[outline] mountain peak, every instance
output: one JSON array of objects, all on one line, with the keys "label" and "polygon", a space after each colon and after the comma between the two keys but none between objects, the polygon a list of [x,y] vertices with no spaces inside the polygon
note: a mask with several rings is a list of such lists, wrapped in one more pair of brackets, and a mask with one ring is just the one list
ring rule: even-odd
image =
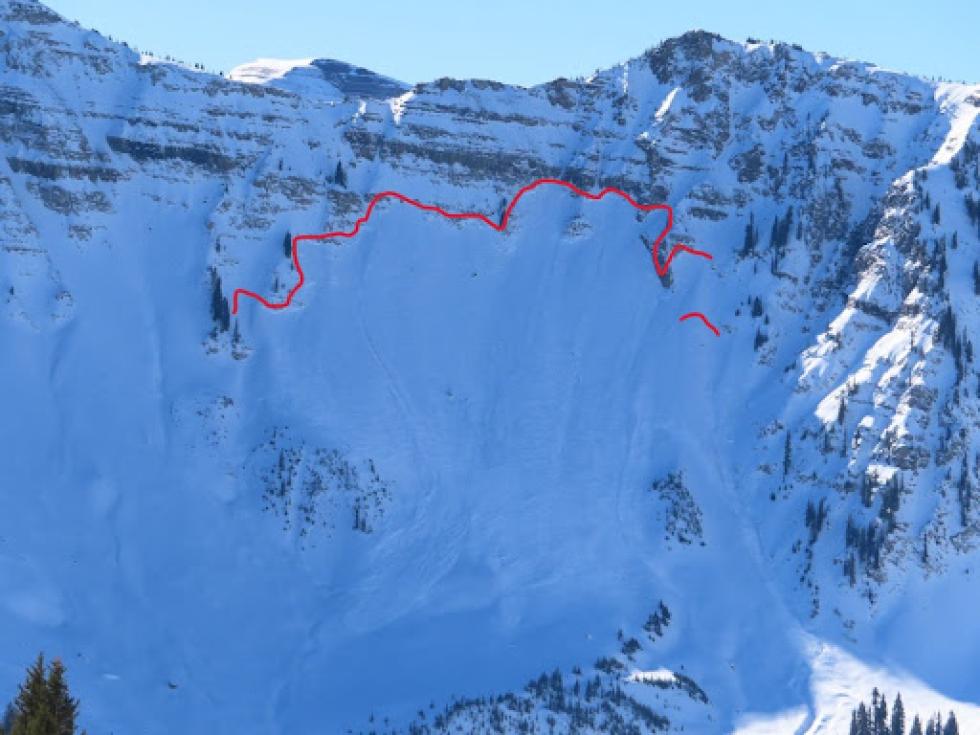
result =
[{"label": "mountain peak", "polygon": [[376,73],[368,69],[341,61],[325,58],[283,59],[261,58],[233,68],[228,76],[231,80],[253,84],[267,84],[299,92],[314,93],[323,91],[325,82],[331,91],[340,96],[384,99],[397,96],[407,91],[409,86],[397,80]]}]

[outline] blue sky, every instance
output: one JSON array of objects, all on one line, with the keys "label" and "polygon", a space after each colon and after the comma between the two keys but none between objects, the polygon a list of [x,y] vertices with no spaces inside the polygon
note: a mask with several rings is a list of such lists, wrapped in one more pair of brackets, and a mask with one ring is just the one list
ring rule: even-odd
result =
[{"label": "blue sky", "polygon": [[741,41],[749,36],[795,42],[812,51],[820,50],[922,75],[980,82],[980,53],[977,41],[980,24],[980,3],[973,0],[813,0],[751,1],[712,0],[580,2],[576,0],[494,0],[490,2],[451,2],[444,0],[172,0],[136,3],[131,0],[46,0],[50,6],[70,18],[146,50],[204,64],[209,70],[224,70],[262,55],[283,58],[328,57],[355,63],[412,83],[442,76],[491,78],[510,83],[533,84],[561,76],[578,76],[631,57],[667,38],[698,27]]}]

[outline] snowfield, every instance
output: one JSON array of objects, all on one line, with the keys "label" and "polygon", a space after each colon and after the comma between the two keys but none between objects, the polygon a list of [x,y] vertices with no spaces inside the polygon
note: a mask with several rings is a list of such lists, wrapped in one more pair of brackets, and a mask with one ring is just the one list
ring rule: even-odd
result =
[{"label": "snowfield", "polygon": [[[0,0],[0,697],[12,691],[38,650],[64,658],[89,733],[574,732],[658,732],[827,735],[847,732],[851,710],[876,688],[923,716],[955,710],[963,733],[980,732],[980,627],[975,623],[978,513],[978,229],[980,214],[980,86],[939,84],[779,44],[735,43],[699,31],[682,35],[596,76],[527,88],[448,78],[412,86],[342,62],[257,60],[224,79],[155,60],[67,21],[33,0]],[[670,239],[711,252],[713,261],[681,255],[660,279],[647,251],[664,215],[641,215],[615,197],[594,203],[550,187],[526,195],[504,234],[385,201],[355,239],[300,244],[307,281],[289,309],[273,312],[246,298],[234,318],[221,309],[239,286],[281,300],[296,279],[286,248],[290,235],[350,228],[374,193],[391,189],[454,211],[481,211],[493,220],[520,187],[541,176],[562,177],[590,191],[616,185],[642,202],[669,202],[677,216]],[[679,315],[703,310],[722,335]]]}]

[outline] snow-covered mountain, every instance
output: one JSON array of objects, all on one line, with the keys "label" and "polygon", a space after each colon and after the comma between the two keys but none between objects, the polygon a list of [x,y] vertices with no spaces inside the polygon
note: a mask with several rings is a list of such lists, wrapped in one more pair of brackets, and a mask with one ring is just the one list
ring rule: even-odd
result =
[{"label": "snow-covered mountain", "polygon": [[[0,0],[0,693],[11,692],[37,650],[64,657],[90,733],[544,732],[839,733],[873,686],[901,692],[909,711],[957,710],[963,732],[980,731],[980,626],[976,626],[980,379],[974,359],[980,286],[980,86],[935,83],[777,43],[735,42],[693,31],[592,77],[521,88],[488,81],[442,79],[414,87],[335,60],[255,61],[226,79],[157,61],[65,20],[34,0]],[[452,211],[480,211],[496,219],[520,187],[539,177],[561,177],[593,192],[609,185],[676,211],[670,240],[712,252],[711,261],[680,254],[664,279],[650,265],[649,243],[664,226],[662,214],[640,215],[614,196],[593,203],[554,187],[522,198],[505,233],[385,201],[355,239],[300,244],[306,282],[288,309],[271,312],[248,298],[230,319],[225,301],[240,286],[281,300],[298,278],[289,258],[289,235],[350,228],[376,192],[393,189]],[[702,310],[722,334],[678,316]]]}]

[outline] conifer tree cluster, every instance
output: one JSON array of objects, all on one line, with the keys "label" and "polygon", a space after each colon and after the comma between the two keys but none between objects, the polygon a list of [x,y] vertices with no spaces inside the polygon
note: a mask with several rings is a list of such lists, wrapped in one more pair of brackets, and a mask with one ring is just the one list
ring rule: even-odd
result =
[{"label": "conifer tree cluster", "polygon": [[652,641],[662,637],[671,620],[671,613],[665,603],[661,600],[658,605],[657,609],[649,615],[647,620],[643,627]]},{"label": "conifer tree cluster", "polygon": [[864,526],[849,513],[845,529],[845,546],[850,552],[844,564],[844,574],[849,577],[852,587],[856,581],[857,561],[872,571],[881,567],[881,551],[888,536],[897,526],[897,515],[904,492],[904,484],[901,474],[895,475],[882,485],[874,474],[862,476],[861,489],[861,497],[863,505],[869,508],[873,506],[876,497],[880,497],[880,504],[877,515]]},{"label": "conifer tree cluster", "polygon": [[58,658],[46,666],[42,653],[28,669],[25,681],[20,686],[16,698],[8,708],[0,726],[0,735],[74,735],[76,731],[76,719],[80,702],[69,693],[65,667]]},{"label": "conifer tree cluster", "polygon": [[969,140],[964,142],[963,146],[959,154],[953,157],[949,164],[949,166],[954,175],[954,183],[958,189],[963,189],[968,185],[970,172],[972,171],[974,175],[974,179],[980,179],[980,172],[977,170],[980,163],[980,145]]},{"label": "conifer tree cluster", "polygon": [[819,503],[815,505],[812,500],[808,500],[804,517],[805,524],[810,533],[810,544],[815,543],[819,535],[825,524],[829,511],[825,498],[820,498]]},{"label": "conifer tree cluster", "polygon": [[974,352],[973,346],[965,331],[959,332],[952,306],[947,306],[940,315],[936,338],[953,356],[956,369],[957,385],[962,380],[968,364],[973,362]]},{"label": "conifer tree cluster", "polygon": [[972,503],[973,489],[970,479],[970,472],[968,459],[965,453],[962,458],[960,473],[960,478],[957,484],[957,494],[960,510],[960,516],[961,524],[965,527],[968,525],[970,512]]},{"label": "conifer tree cluster", "polygon": [[[775,215],[770,233],[771,267],[772,272],[776,273],[780,260],[785,256],[785,250],[790,238],[794,221],[793,207],[789,207],[784,216]],[[759,241],[759,232],[754,219],[754,214],[750,212],[750,219],[745,229],[743,244],[740,254],[743,258],[754,253]],[[797,228],[797,238],[802,237],[801,220]]]},{"label": "conifer tree cluster", "polygon": [[793,222],[793,208],[789,207],[784,217],[775,216],[770,235],[770,240],[772,248],[781,256],[788,242]]},{"label": "conifer tree cluster", "polygon": [[906,731],[906,714],[900,693],[896,696],[889,715],[887,700],[875,687],[870,704],[862,702],[852,711],[849,735],[959,735],[959,728],[954,712],[949,712],[944,722],[941,714],[937,713],[929,718],[924,725],[918,714],[913,716],[909,729]]},{"label": "conifer tree cluster", "polygon": [[945,286],[946,274],[948,270],[948,262],[946,256],[945,237],[936,240],[932,256],[932,267],[937,275],[937,286],[941,291]]},{"label": "conifer tree cluster", "polygon": [[863,505],[868,508],[873,507],[875,498],[880,497],[880,503],[877,515],[865,525],[849,514],[845,529],[845,547],[849,553],[843,564],[844,575],[849,578],[851,586],[856,585],[858,563],[869,570],[877,570],[881,568],[882,550],[889,534],[898,526],[897,516],[902,498],[905,491],[902,476],[897,473],[882,485],[876,475],[873,473],[862,476],[860,492]]},{"label": "conifer tree cluster", "polygon": [[227,297],[224,296],[220,277],[217,273],[216,269],[210,268],[211,282],[211,304],[210,308],[212,320],[215,322],[215,331],[227,332],[230,327],[231,316],[229,303]]}]

